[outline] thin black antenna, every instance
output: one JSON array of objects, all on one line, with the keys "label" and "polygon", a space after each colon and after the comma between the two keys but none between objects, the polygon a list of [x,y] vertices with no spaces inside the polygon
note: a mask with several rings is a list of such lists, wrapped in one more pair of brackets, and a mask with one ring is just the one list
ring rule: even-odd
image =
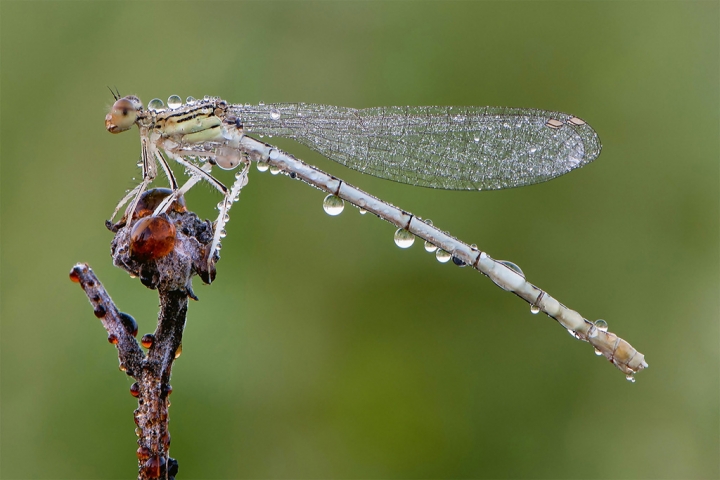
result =
[{"label": "thin black antenna", "polygon": [[116,86],[115,88],[115,92],[113,92],[112,88],[108,86],[107,88],[108,88],[116,101],[120,99],[120,96],[119,91]]}]

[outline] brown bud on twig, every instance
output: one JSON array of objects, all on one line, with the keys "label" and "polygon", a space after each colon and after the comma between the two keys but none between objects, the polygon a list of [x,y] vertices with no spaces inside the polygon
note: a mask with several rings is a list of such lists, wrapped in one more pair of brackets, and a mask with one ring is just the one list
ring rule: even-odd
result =
[{"label": "brown bud on twig", "polygon": [[108,341],[117,348],[121,370],[135,380],[130,389],[131,395],[138,397],[138,407],[134,413],[139,447],[136,452],[140,479],[161,478],[173,479],[178,472],[178,462],[168,455],[170,436],[168,428],[168,397],[172,390],[170,379],[173,362],[179,356],[186,317],[188,298],[198,300],[192,289],[192,277],[197,274],[206,284],[214,280],[216,256],[211,263],[206,260],[213,234],[212,224],[208,221],[201,221],[193,212],[188,212],[182,199],[173,203],[166,214],[152,216],[153,209],[171,192],[166,189],[155,189],[142,194],[131,223],[123,219],[116,224],[105,223],[115,234],[111,247],[113,263],[141,280],[142,284],[151,289],[157,289],[160,301],[160,311],[155,332],[142,336],[142,345],[149,349],[145,355],[136,339],[138,324],[131,316],[119,310],[87,264],[77,264],[70,272],[71,280],[81,285],[91,303],[94,315],[101,321],[108,334]]}]

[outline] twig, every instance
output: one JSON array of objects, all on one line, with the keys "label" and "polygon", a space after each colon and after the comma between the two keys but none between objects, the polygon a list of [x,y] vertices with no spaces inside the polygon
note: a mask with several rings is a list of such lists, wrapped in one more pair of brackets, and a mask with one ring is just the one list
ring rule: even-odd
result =
[{"label": "twig", "polygon": [[[108,340],[117,347],[121,370],[136,380],[129,392],[138,399],[138,407],[134,412],[139,447],[137,451],[139,470],[138,478],[142,480],[159,478],[174,479],[178,469],[178,462],[169,456],[170,438],[168,427],[169,396],[172,391],[170,380],[173,362],[180,354],[189,298],[197,299],[191,288],[191,279],[197,273],[206,283],[215,277],[214,266],[209,271],[206,256],[207,246],[212,240],[212,229],[209,222],[200,221],[194,213],[187,212],[182,204],[164,216],[142,218],[126,226],[123,221],[116,225],[107,225],[116,235],[112,243],[112,254],[114,264],[137,276],[146,287],[158,290],[160,305],[157,327],[154,333],[144,335],[140,343],[149,350],[146,356],[136,339],[138,328],[134,318],[118,309],[88,264],[75,264],[69,276],[83,288],[93,308],[95,316],[99,318],[108,333]],[[139,231],[147,227],[147,221],[164,222],[163,227],[170,226],[174,239],[170,245],[170,250],[157,259],[158,248],[146,250],[138,246]],[[144,199],[157,194],[157,191],[149,191]],[[158,232],[151,227],[147,232],[152,236]]]}]

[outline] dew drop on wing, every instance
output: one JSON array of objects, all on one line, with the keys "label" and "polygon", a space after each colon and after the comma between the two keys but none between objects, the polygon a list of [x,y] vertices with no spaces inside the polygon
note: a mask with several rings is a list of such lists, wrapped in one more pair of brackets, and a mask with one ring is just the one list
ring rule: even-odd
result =
[{"label": "dew drop on wing", "polygon": [[197,101],[194,97],[190,96],[189,95],[186,99],[186,104],[189,105],[194,105]]}]

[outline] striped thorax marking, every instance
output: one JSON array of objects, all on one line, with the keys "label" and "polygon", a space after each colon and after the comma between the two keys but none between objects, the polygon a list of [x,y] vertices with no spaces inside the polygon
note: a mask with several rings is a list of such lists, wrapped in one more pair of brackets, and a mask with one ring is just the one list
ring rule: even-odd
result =
[{"label": "striped thorax marking", "polygon": [[203,104],[195,106],[189,106],[181,109],[163,112],[158,112],[155,116],[153,128],[164,138],[172,138],[187,143],[193,143],[217,140],[222,137],[222,121],[216,114],[225,112],[211,104]]}]

